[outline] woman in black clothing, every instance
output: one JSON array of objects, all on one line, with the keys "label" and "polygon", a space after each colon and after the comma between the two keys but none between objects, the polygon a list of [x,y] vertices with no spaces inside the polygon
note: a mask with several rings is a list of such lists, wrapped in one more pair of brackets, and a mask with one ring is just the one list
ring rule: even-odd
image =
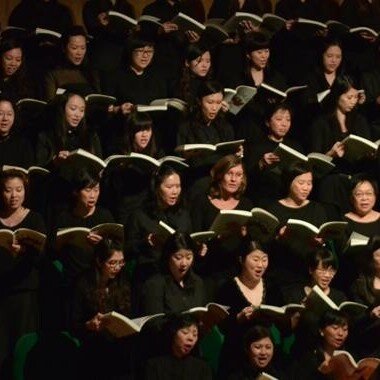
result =
[{"label": "woman in black clothing", "polygon": [[198,88],[203,81],[209,80],[211,76],[212,58],[210,50],[206,47],[198,43],[194,43],[189,45],[185,53],[185,59],[182,74],[179,83],[179,91],[178,97],[187,102],[190,106],[194,103],[198,93]]},{"label": "woman in black clothing", "polygon": [[347,191],[348,187],[347,176],[339,176],[337,173],[343,173],[349,175],[357,173],[371,173],[376,171],[376,162],[374,157],[364,157],[354,160],[345,158],[345,150],[342,140],[350,134],[354,134],[371,140],[372,138],[369,126],[365,118],[359,113],[355,109],[358,103],[358,91],[355,87],[353,80],[349,76],[336,77],[328,98],[327,111],[314,121],[311,130],[309,151],[323,153],[331,157],[336,165],[336,172],[331,174],[323,179],[319,185],[318,196],[320,201],[332,205],[339,208],[341,215],[349,210],[349,201],[347,197]]},{"label": "woman in black clothing", "polygon": [[111,108],[114,113],[120,113],[124,115],[130,113],[136,105],[141,104],[147,105],[152,101],[156,99],[165,98],[169,96],[167,83],[161,74],[152,65],[155,52],[154,42],[145,38],[145,36],[136,33],[129,38],[127,42],[126,57],[123,67],[116,72],[105,77],[102,86],[103,91],[117,98],[118,105]]},{"label": "woman in black clothing", "polygon": [[378,354],[380,348],[378,343],[380,338],[379,334],[380,318],[380,235],[376,234],[371,240],[363,253],[364,257],[364,268],[351,286],[351,293],[353,301],[361,303],[368,306],[366,318],[363,318],[357,332],[357,338],[353,350],[361,356],[372,356],[376,350]]},{"label": "woman in black clothing", "polygon": [[295,361],[289,375],[293,379],[305,379],[316,380],[331,379],[330,374],[331,369],[327,366],[335,351],[336,350],[342,349],[349,333],[349,322],[347,316],[340,311],[332,310],[326,312],[322,317],[319,323],[319,332],[318,330],[319,341],[315,344],[313,348],[303,353],[302,357],[298,360]]},{"label": "woman in black clothing", "polygon": [[199,327],[197,321],[190,315],[183,314],[181,315],[176,315],[170,318],[162,332],[162,336],[166,337],[167,344],[161,349],[162,355],[152,358],[146,362],[145,366],[143,379],[150,380],[170,380],[174,379],[189,380],[199,379],[200,380],[211,380],[212,376],[210,367],[202,360],[193,356],[199,337]]},{"label": "woman in black clothing", "polygon": [[[268,255],[260,243],[253,241],[250,236],[245,236],[241,241],[241,245],[238,252],[241,269],[237,276],[229,279],[219,290],[217,300],[218,303],[230,306],[228,319],[220,326],[225,337],[220,360],[220,374],[226,377],[232,372],[240,368],[244,361],[244,353],[241,346],[242,339],[248,328],[255,324],[264,324],[268,326],[272,323],[256,314],[254,309],[262,304],[280,305],[279,292],[272,287],[266,280],[265,273],[268,267],[269,261]],[[284,322],[284,329],[290,328],[290,317],[289,320]]]},{"label": "woman in black clothing", "polygon": [[266,109],[265,116],[265,135],[261,136],[257,139],[249,139],[245,144],[245,149],[244,160],[250,180],[247,182],[250,186],[248,193],[253,199],[262,205],[266,205],[268,201],[272,201],[279,198],[281,194],[281,167],[282,167],[279,156],[274,153],[279,144],[282,143],[302,153],[303,150],[300,144],[289,136],[292,125],[292,118],[293,114],[292,109],[285,101],[281,103],[269,104]]},{"label": "woman in black clothing", "polygon": [[34,164],[34,156],[32,148],[29,142],[21,134],[17,127],[17,118],[15,104],[8,98],[4,97],[0,97],[0,166],[9,165],[21,167],[26,169]]},{"label": "woman in black clothing", "polygon": [[280,379],[284,379],[284,377],[278,373],[278,370],[273,365],[275,349],[274,345],[274,341],[269,329],[265,327],[257,325],[248,330],[244,337],[243,346],[245,357],[245,361],[243,367],[237,370],[228,377],[228,380],[252,380],[257,379],[259,375],[263,372]]},{"label": "woman in black clothing", "polygon": [[2,41],[0,45],[0,57],[1,61],[0,70],[0,90],[3,96],[7,96],[15,102],[23,98],[31,98],[35,97],[35,90],[28,75],[25,65],[24,46],[19,40],[9,38]]},{"label": "woman in black clothing", "polygon": [[[13,350],[18,338],[27,333],[38,329],[40,320],[38,295],[39,283],[39,276],[38,269],[42,254],[23,241],[14,240],[8,250],[1,248],[0,257],[0,335],[0,368],[4,360]],[[1,193],[0,204],[0,228],[14,231],[20,228],[28,228],[42,233],[46,233],[43,219],[39,214],[25,207],[25,199],[27,195],[28,181],[25,173],[13,169],[2,172],[0,178],[0,189]]]},{"label": "woman in black clothing", "polygon": [[[192,220],[194,231],[203,231],[208,230],[221,210],[249,210],[253,207],[251,201],[244,196],[244,192],[246,187],[246,177],[241,158],[231,155],[227,155],[219,160],[214,166],[211,171],[211,184],[208,192],[201,193],[191,204],[199,206],[191,209]],[[235,226],[228,226],[230,230],[226,231],[220,236],[207,243],[208,247],[207,253],[204,257],[200,257],[197,266],[197,271],[208,278],[211,281],[208,289],[212,294],[221,283],[223,283],[229,275],[235,275],[238,270],[238,262],[237,258],[240,241],[243,231]]]},{"label": "woman in black clothing", "polygon": [[114,311],[130,317],[131,303],[131,296],[129,283],[126,272],[123,270],[125,263],[122,245],[118,242],[108,239],[104,239],[95,246],[93,263],[89,270],[80,277],[76,285],[71,302],[71,326],[73,330],[81,339],[82,345],[81,349],[82,359],[81,376],[86,379],[113,379],[116,375],[125,374],[129,370],[128,363],[132,355],[131,347],[128,338],[111,339],[104,334],[103,314]]},{"label": "woman in black clothing", "polygon": [[125,225],[127,244],[126,250],[131,256],[137,260],[137,267],[135,273],[135,284],[141,284],[152,275],[158,272],[161,253],[162,241],[159,240],[158,229],[158,222],[162,221],[177,231],[190,233],[192,230],[192,225],[189,213],[182,200],[182,182],[180,174],[174,169],[167,165],[162,165],[153,176],[153,193],[154,199],[146,204],[146,206],[136,210],[130,219]]},{"label": "woman in black clothing", "polygon": [[354,231],[368,237],[371,237],[378,234],[380,230],[380,212],[375,210],[378,193],[378,185],[376,181],[370,177],[365,175],[351,177],[351,193],[350,195],[352,207],[352,211],[346,213],[344,217],[349,223],[349,233]]},{"label": "woman in black clothing", "polygon": [[269,205],[267,210],[273,214],[279,219],[280,223],[278,238],[274,243],[273,262],[275,263],[272,267],[274,270],[272,274],[279,285],[284,286],[304,281],[307,274],[307,268],[306,264],[309,256],[320,242],[316,240],[311,241],[307,241],[287,235],[286,222],[290,219],[299,219],[310,223],[318,227],[327,220],[325,209],[321,204],[309,199],[313,186],[313,175],[310,167],[307,163],[299,162],[291,165],[283,170],[282,177],[283,186],[285,191],[285,197]]},{"label": "woman in black clothing", "polygon": [[[347,300],[345,294],[339,290],[330,286],[331,283],[337,272],[338,264],[336,256],[327,248],[318,248],[313,254],[308,263],[309,277],[309,281],[305,284],[297,285],[283,289],[283,297],[286,304],[290,303],[303,304],[312,290],[313,286],[318,285],[322,290],[332,301],[338,305]],[[318,326],[319,320],[317,315],[307,309],[302,312],[299,322],[295,331],[295,344],[293,348],[293,355],[298,357],[306,351],[304,350],[310,350],[317,343],[318,337]]]},{"label": "woman in black clothing", "polygon": [[143,315],[147,315],[159,313],[166,313],[181,312],[191,308],[205,305],[206,298],[202,279],[192,272],[192,268],[194,261],[194,256],[198,253],[199,249],[189,235],[178,232],[170,236],[163,249],[163,272],[154,276],[147,280],[142,289],[141,296],[141,309],[139,314]]},{"label": "woman in black clothing", "polygon": [[96,133],[90,130],[85,119],[86,106],[84,96],[75,93],[68,92],[58,96],[53,104],[55,120],[53,122],[53,127],[39,134],[37,143],[36,154],[37,163],[41,166],[47,166],[58,167],[68,156],[69,152],[80,148],[98,156],[102,155],[99,139]]},{"label": "woman in black clothing", "polygon": [[62,60],[58,67],[47,73],[45,79],[45,98],[49,100],[53,99],[58,88],[62,88],[67,89],[74,88],[84,93],[100,93],[99,79],[96,74],[89,65],[87,55],[87,35],[83,27],[78,25],[70,28],[63,33],[62,40],[62,50],[63,55]]},{"label": "woman in black clothing", "polygon": [[[103,223],[109,223],[114,221],[112,215],[108,210],[98,206],[97,204],[100,192],[99,177],[94,176],[86,171],[81,171],[76,174],[76,178],[72,181],[72,203],[68,209],[61,212],[58,216],[53,230],[56,232],[60,229],[74,227],[83,227],[90,228]],[[87,250],[73,245],[63,246],[59,256],[63,264],[67,280],[71,284],[81,273],[90,268],[94,260],[93,248],[102,240],[101,236],[95,233],[89,233],[87,239],[89,244]]]},{"label": "woman in black clothing", "polygon": [[[151,172],[134,164],[126,165],[122,165],[109,166],[103,174],[102,178],[104,186],[103,199],[118,220],[123,224],[127,224],[129,218],[134,211],[143,205],[143,202],[148,200],[151,177]],[[122,154],[139,153],[157,159],[162,158],[163,152],[158,145],[153,121],[149,113],[143,112],[132,111],[132,113],[126,118],[121,131],[115,135],[115,143],[109,144],[114,146],[109,155],[114,154]]]}]

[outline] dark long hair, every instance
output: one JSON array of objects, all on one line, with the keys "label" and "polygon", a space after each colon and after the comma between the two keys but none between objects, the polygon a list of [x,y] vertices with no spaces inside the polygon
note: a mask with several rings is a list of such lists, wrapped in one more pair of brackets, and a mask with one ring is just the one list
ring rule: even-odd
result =
[{"label": "dark long hair", "polygon": [[152,134],[149,143],[142,153],[148,155],[152,157],[157,158],[157,146],[153,128],[153,121],[149,114],[145,112],[141,112],[133,111],[125,120],[123,127],[122,139],[121,144],[121,150],[123,154],[134,152],[134,141],[136,133],[147,130],[152,130]]},{"label": "dark long hair", "polygon": [[[66,120],[65,111],[65,107],[70,98],[76,95],[80,97],[84,100],[82,95],[71,92],[67,92],[63,94],[56,97],[50,107],[55,110],[55,120],[53,130],[53,140],[55,147],[56,151],[64,150],[66,146],[69,128],[69,126]],[[92,134],[86,122],[86,117],[85,115],[77,127],[80,143],[80,147],[92,153],[95,153],[95,148],[92,143]]]},{"label": "dark long hair", "polygon": [[129,282],[126,280],[126,276],[123,270],[113,279],[109,280],[107,284],[103,284],[101,281],[100,266],[105,264],[106,261],[112,256],[115,251],[124,251],[121,242],[107,238],[103,238],[94,248],[94,256],[95,260],[94,264],[95,268],[94,276],[87,289],[86,290],[86,295],[92,309],[96,312],[104,312],[111,311],[110,308],[117,308],[117,310],[125,315],[128,315],[130,311],[130,305],[131,299]]}]

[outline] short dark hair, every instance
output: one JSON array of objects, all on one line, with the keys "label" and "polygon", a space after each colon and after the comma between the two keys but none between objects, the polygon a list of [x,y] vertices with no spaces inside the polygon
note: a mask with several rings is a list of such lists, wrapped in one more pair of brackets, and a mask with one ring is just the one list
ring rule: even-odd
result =
[{"label": "short dark hair", "polygon": [[163,260],[166,265],[170,258],[170,257],[177,252],[182,249],[191,251],[194,256],[197,250],[197,246],[193,239],[192,239],[188,233],[180,232],[176,232],[171,235],[165,243],[162,250],[163,252]]},{"label": "short dark hair", "polygon": [[91,173],[87,170],[84,169],[76,171],[71,181],[71,183],[73,191],[78,191],[82,190],[86,188],[92,188],[99,184],[100,182],[100,178],[98,174],[96,173]]},{"label": "short dark hair", "polygon": [[246,54],[248,54],[252,52],[253,51],[264,49],[269,49],[270,47],[270,38],[265,34],[259,31],[252,31],[250,32],[245,34],[243,38],[243,47]]},{"label": "short dark hair", "polygon": [[288,194],[289,192],[290,187],[293,181],[297,176],[302,175],[308,173],[312,173],[312,169],[310,165],[306,162],[298,161],[300,162],[295,162],[284,168],[282,174],[282,182],[284,193],[284,194]]},{"label": "short dark hair", "polygon": [[376,197],[378,197],[379,189],[379,187],[377,181],[372,177],[366,174],[358,174],[352,176],[350,181],[351,201],[353,198],[353,194],[357,186],[363,184],[364,182],[368,182],[372,187],[374,191]]},{"label": "short dark hair", "polygon": [[201,82],[197,92],[197,97],[200,101],[203,97],[210,95],[218,93],[220,93],[224,94],[224,88],[219,82],[210,80],[206,80],[208,81],[203,81]]},{"label": "short dark hair", "polygon": [[337,270],[338,268],[338,261],[336,256],[331,250],[326,247],[321,247],[316,249],[310,257],[308,267],[309,265],[309,269],[313,271],[317,269],[318,265],[321,264],[323,269],[325,269],[331,266],[333,269]]},{"label": "short dark hair", "polygon": [[319,321],[319,328],[322,329],[326,327],[332,325],[336,324],[334,325],[342,326],[349,325],[349,317],[343,312],[344,311],[331,309],[332,310],[327,310],[321,317]]},{"label": "short dark hair", "polygon": [[274,346],[274,342],[270,329],[267,327],[259,325],[254,326],[249,329],[248,329],[244,336],[243,343],[244,350],[247,354],[250,350],[250,347],[252,343],[260,340],[265,338],[269,338],[272,342]]},{"label": "short dark hair", "polygon": [[238,255],[242,262],[243,261],[244,261],[247,256],[252,252],[258,250],[259,250],[267,254],[267,247],[263,244],[257,240],[254,240],[250,235],[249,233],[241,238]]},{"label": "short dark hair", "polygon": [[95,245],[94,250],[94,256],[97,261],[101,264],[105,263],[112,255],[115,251],[123,251],[123,247],[122,242],[108,238],[103,238],[99,243]]}]

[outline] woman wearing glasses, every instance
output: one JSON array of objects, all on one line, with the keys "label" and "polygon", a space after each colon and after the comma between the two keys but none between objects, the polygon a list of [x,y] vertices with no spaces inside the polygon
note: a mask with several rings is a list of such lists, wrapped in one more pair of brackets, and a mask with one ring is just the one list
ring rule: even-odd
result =
[{"label": "woman wearing glasses", "polygon": [[152,66],[155,49],[154,49],[154,42],[146,40],[143,36],[135,35],[129,39],[127,49],[127,58],[126,67],[121,69],[113,75],[110,75],[104,78],[103,88],[103,92],[115,96],[118,102],[117,106],[111,106],[111,111],[116,113],[129,114],[136,104],[143,104],[147,105],[155,99],[164,98],[168,98],[166,83],[162,76]]},{"label": "woman wearing glasses", "polygon": [[[338,266],[337,257],[328,249],[323,247],[316,250],[310,259],[308,267],[309,269],[309,282],[305,284],[291,287],[284,291],[284,297],[285,304],[292,303],[304,303],[309,294],[311,293],[313,286],[317,285],[333,302],[339,305],[346,300],[346,296],[341,291],[330,286],[333,279],[337,272]],[[295,332],[295,336],[294,355],[301,354],[304,350],[309,349],[317,342],[318,336],[318,316],[312,311],[304,310],[302,314]]]},{"label": "woman wearing glasses", "polygon": [[118,375],[125,374],[127,370],[130,352],[127,348],[128,340],[124,339],[113,340],[102,334],[104,330],[103,315],[108,312],[115,311],[129,317],[131,308],[130,285],[124,267],[125,262],[122,245],[117,241],[109,239],[104,239],[96,245],[94,252],[95,261],[93,266],[79,278],[73,294],[71,309],[71,326],[77,336],[81,338],[82,345],[81,350],[82,375],[84,379],[111,379]]}]

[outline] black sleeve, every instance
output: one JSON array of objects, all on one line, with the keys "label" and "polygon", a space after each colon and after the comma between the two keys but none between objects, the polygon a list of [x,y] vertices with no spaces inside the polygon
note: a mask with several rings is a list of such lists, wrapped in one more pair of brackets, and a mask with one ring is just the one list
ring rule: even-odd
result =
[{"label": "black sleeve", "polygon": [[158,275],[146,281],[142,288],[141,297],[141,313],[144,315],[149,315],[164,312],[164,303],[165,285],[164,276]]}]

